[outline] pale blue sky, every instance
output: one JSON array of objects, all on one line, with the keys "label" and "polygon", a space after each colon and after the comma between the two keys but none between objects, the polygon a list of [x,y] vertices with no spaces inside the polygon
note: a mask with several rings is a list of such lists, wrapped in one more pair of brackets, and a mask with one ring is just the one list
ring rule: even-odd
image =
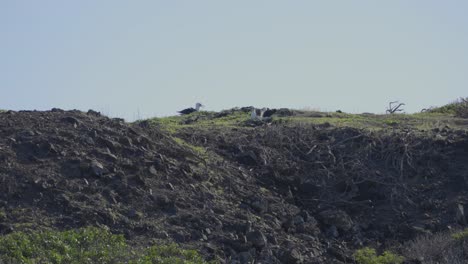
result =
[{"label": "pale blue sky", "polygon": [[0,109],[32,109],[45,110],[53,107],[87,110],[91,108],[113,116],[120,116],[129,119],[169,115],[198,101],[207,105],[206,110],[219,110],[239,106],[314,108],[326,111],[342,110],[348,112],[384,112],[388,101],[395,100],[405,101],[407,112],[414,112],[431,105],[442,105],[468,93],[468,1],[434,0],[343,1],[331,0],[257,1],[251,0],[221,1],[217,0],[155,1],[82,0],[78,1],[48,0],[0,0]]}]

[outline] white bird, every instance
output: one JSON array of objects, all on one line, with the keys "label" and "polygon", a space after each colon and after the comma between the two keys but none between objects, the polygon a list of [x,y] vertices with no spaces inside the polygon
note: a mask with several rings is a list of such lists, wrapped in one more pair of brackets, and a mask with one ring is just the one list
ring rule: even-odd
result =
[{"label": "white bird", "polygon": [[251,120],[257,120],[257,113],[255,108],[254,107],[251,113]]}]

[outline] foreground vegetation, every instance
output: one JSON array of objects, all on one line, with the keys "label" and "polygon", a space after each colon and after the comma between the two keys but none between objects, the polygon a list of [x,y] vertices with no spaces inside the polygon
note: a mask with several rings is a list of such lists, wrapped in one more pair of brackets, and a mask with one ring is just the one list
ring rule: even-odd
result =
[{"label": "foreground vegetation", "polygon": [[404,260],[404,258],[388,251],[386,251],[381,255],[377,255],[376,251],[372,248],[367,247],[357,251],[354,255],[355,259],[358,264],[401,264]]},{"label": "foreground vegetation", "polygon": [[37,263],[68,263],[72,264],[93,263],[122,263],[145,264],[157,263],[168,264],[198,264],[207,263],[196,251],[182,249],[174,244],[158,246],[152,246],[145,249],[136,249],[129,246],[123,236],[110,233],[109,230],[91,227],[76,230],[58,231],[16,232],[0,237],[0,263],[26,263],[30,264]]},{"label": "foreground vegetation", "polygon": [[[121,263],[144,264],[156,263],[167,264],[202,264],[207,263],[196,251],[183,249],[174,244],[158,246],[153,246],[143,249],[136,249],[128,245],[123,235],[112,234],[108,230],[94,227],[88,227],[75,230],[59,231],[16,232],[0,237],[0,263],[23,263],[27,264],[40,263]],[[450,263],[454,264],[463,263],[468,252],[468,229],[459,232],[451,233],[446,232],[428,236],[422,236],[408,243],[403,252],[403,256],[387,251],[379,255],[375,249],[367,247],[357,250],[353,256],[357,264],[401,264],[406,259],[420,260],[424,263]]]},{"label": "foreground vegetation", "polygon": [[427,112],[432,113],[439,113],[453,115],[457,117],[464,118],[468,118],[468,97],[466,98],[461,98],[453,102],[448,104],[441,107],[436,107],[428,109],[427,108]]},{"label": "foreground vegetation", "polygon": [[460,264],[465,263],[468,258],[468,229],[456,232],[443,232],[431,235],[423,235],[407,243],[402,251],[403,256],[385,250],[381,255],[378,255],[375,249],[369,247],[365,247],[356,251],[353,255],[357,264],[399,264],[403,263],[405,259],[419,261],[418,263],[431,264]]}]

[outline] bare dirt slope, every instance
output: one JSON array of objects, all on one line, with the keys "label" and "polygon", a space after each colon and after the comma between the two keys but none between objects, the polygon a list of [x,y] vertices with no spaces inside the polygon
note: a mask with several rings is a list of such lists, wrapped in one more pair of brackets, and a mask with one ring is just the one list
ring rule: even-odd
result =
[{"label": "bare dirt slope", "polygon": [[[197,248],[207,258],[230,263],[256,261],[260,263],[351,263],[354,250],[368,245],[398,251],[404,243],[420,234],[436,232],[467,225],[462,210],[468,201],[468,137],[466,130],[447,127],[422,131],[414,129],[370,130],[322,125],[277,122],[256,124],[242,122],[235,126],[196,125],[198,119],[190,119],[190,125],[171,130],[149,121],[128,124],[119,119],[111,119],[93,111],[87,113],[54,109],[50,111],[0,112],[0,234],[6,234],[14,231],[51,228],[60,230],[86,226],[104,226],[116,233],[122,233],[137,246],[174,241],[186,247]],[[234,111],[213,115],[210,120],[243,113]]]}]

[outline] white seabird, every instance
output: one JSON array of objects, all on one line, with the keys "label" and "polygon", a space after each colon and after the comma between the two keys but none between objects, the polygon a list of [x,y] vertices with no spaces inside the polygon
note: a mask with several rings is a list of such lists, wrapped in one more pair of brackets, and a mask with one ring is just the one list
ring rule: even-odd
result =
[{"label": "white seabird", "polygon": [[258,116],[257,118],[257,113],[255,108],[254,107],[251,113],[251,120],[257,120]]}]

